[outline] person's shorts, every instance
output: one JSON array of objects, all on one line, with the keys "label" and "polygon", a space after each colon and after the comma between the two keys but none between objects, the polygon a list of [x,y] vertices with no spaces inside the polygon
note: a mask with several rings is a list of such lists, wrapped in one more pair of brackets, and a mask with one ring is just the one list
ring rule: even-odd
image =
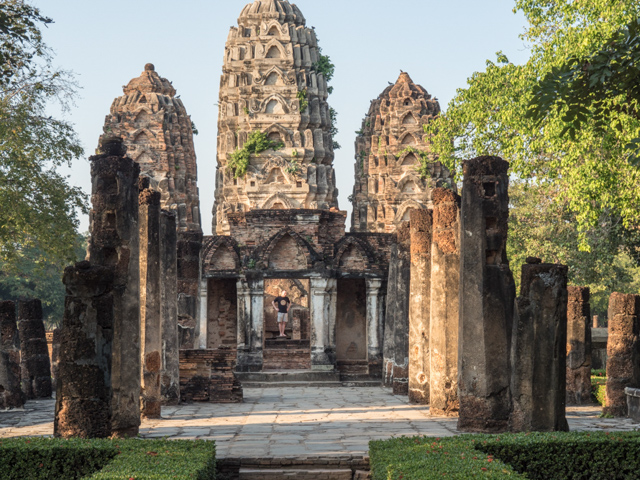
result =
[{"label": "person's shorts", "polygon": [[277,321],[278,323],[282,322],[286,323],[288,320],[288,313],[282,313],[278,312],[277,317]]}]

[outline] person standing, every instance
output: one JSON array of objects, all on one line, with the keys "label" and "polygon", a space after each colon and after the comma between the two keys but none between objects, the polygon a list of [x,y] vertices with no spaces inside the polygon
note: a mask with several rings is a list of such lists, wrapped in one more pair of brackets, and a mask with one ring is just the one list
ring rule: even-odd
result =
[{"label": "person standing", "polygon": [[291,302],[287,295],[286,290],[282,290],[279,296],[273,300],[272,304],[278,313],[277,316],[277,320],[280,333],[279,337],[286,337],[285,330],[288,319],[288,312],[291,306]]}]

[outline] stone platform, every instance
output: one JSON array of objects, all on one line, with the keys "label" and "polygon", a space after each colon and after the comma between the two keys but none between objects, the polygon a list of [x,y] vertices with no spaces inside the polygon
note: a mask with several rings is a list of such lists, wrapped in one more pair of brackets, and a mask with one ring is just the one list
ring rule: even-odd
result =
[{"label": "stone platform", "polygon": [[[194,403],[162,408],[162,419],[143,421],[139,432],[143,438],[199,439],[216,440],[219,459],[339,456],[367,455],[369,440],[405,435],[449,436],[456,435],[456,418],[430,417],[428,408],[409,404],[407,397],[392,395],[390,390],[379,387],[341,388],[328,388],[301,387],[297,388],[245,388],[245,403],[237,404]],[[51,436],[53,432],[54,399],[28,401],[23,411],[0,411],[0,438],[20,436]],[[594,406],[568,407],[567,419],[571,430],[640,430],[640,424],[628,419],[598,419],[602,408]]]}]

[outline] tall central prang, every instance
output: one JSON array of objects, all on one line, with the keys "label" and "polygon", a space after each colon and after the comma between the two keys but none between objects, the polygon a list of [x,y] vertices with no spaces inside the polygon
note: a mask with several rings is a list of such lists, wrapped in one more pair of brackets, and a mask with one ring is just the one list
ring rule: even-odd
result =
[{"label": "tall central prang", "polygon": [[[329,209],[337,206],[337,191],[332,163],[334,158],[327,85],[324,75],[317,68],[320,55],[314,30],[306,27],[304,17],[298,8],[285,0],[258,0],[244,7],[238,20],[238,27],[232,27],[226,44],[219,100],[219,108],[216,189],[213,211],[213,232],[229,235],[228,214],[260,209]],[[265,150],[252,148],[256,143],[264,145],[268,141],[277,146]],[[234,158],[245,157],[241,162],[234,162]]]}]

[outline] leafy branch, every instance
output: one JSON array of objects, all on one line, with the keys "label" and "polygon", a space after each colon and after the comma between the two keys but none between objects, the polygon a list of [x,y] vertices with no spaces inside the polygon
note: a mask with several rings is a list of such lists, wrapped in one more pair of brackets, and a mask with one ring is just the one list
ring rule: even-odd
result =
[{"label": "leafy branch", "polygon": [[229,157],[228,168],[233,171],[235,179],[241,177],[246,174],[250,161],[251,155],[258,154],[269,149],[278,150],[284,147],[283,142],[276,142],[268,138],[266,134],[258,130],[251,132],[241,149],[236,149]]}]

